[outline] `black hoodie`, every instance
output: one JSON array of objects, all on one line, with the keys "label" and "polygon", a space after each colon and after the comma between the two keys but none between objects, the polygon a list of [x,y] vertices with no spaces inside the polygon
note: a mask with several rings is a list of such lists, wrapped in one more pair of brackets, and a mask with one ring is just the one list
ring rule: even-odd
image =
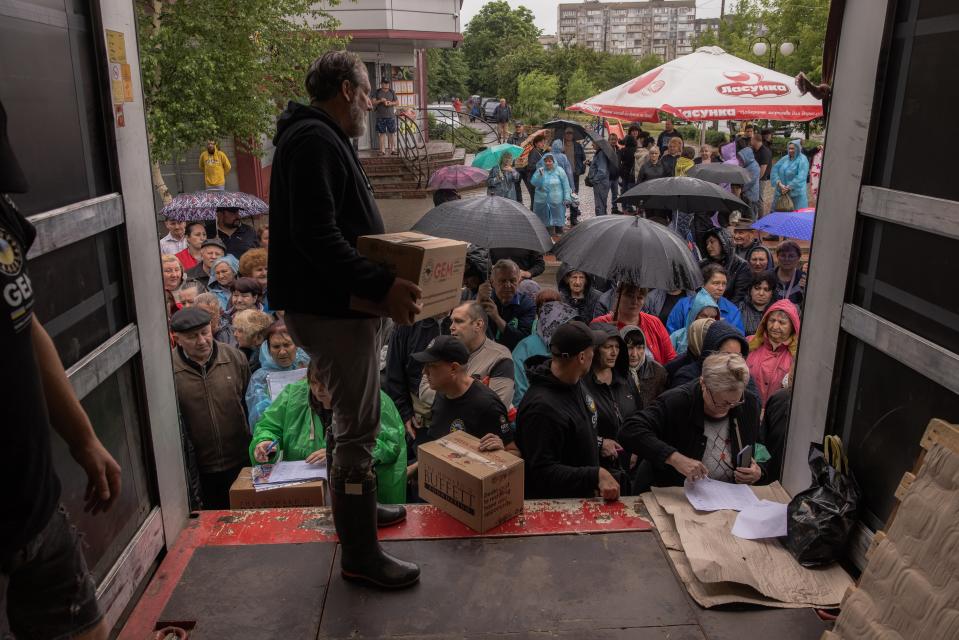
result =
[{"label": "black hoodie", "polygon": [[602,294],[593,286],[594,276],[583,271],[586,278],[584,298],[578,299],[573,298],[568,284],[566,280],[567,275],[575,270],[563,262],[557,272],[557,287],[562,297],[563,302],[576,310],[579,318],[584,322],[588,324],[595,318],[606,312],[597,312],[597,304]]},{"label": "black hoodie", "polygon": [[[727,272],[727,286],[723,296],[736,304],[745,298],[748,293],[752,277],[748,264],[736,254],[734,241],[726,230],[721,228],[712,228],[705,232],[698,240],[699,249],[702,255],[706,256],[700,263],[700,268],[712,263],[717,263],[723,266]],[[715,237],[719,240],[722,251],[718,258],[710,258],[706,248],[708,237]]]},{"label": "black hoodie", "polygon": [[[616,440],[621,423],[641,407],[638,391],[629,372],[629,359],[626,344],[613,324],[597,323],[591,326],[594,330],[603,331],[611,338],[617,338],[620,348],[616,363],[613,368],[612,383],[608,384],[599,381],[592,370],[584,376],[583,383],[595,402],[598,412],[598,421],[597,430],[600,437]],[[600,356],[598,347],[595,351],[594,361]]]},{"label": "black hoodie", "polygon": [[367,317],[350,309],[350,295],[374,301],[383,300],[392,285],[394,277],[387,268],[360,255],[355,249],[358,236],[384,233],[384,225],[373,196],[372,188],[347,135],[333,119],[321,109],[291,102],[278,120],[270,188],[271,248],[269,253],[270,305],[274,309],[345,318]]},{"label": "black hoodie", "polygon": [[586,498],[594,496],[598,487],[600,469],[596,404],[581,382],[570,386],[553,376],[550,366],[552,360],[541,355],[527,359],[526,367],[530,386],[518,409],[516,441],[526,463],[525,492],[527,498]]},{"label": "black hoodie", "polygon": [[[670,388],[678,387],[694,380],[698,380],[702,372],[702,364],[706,357],[718,352],[723,342],[729,339],[736,339],[740,344],[741,354],[745,360],[749,353],[749,347],[748,343],[740,331],[734,326],[723,320],[718,320],[711,324],[703,338],[703,342],[700,356],[690,361],[675,372],[670,379]],[[747,388],[751,391],[755,392],[753,381],[751,377]]]}]

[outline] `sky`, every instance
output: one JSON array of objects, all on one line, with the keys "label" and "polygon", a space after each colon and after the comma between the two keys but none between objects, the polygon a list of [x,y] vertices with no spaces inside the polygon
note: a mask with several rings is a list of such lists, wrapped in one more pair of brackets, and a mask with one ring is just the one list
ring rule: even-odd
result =
[{"label": "sky", "polygon": [[[511,7],[526,6],[534,13],[536,26],[540,28],[544,34],[556,34],[557,7],[561,0],[506,0]],[[721,0],[696,0],[698,18],[718,17],[720,12]],[[464,28],[470,19],[487,3],[483,0],[464,0],[461,12],[461,27]],[[735,4],[735,0],[726,0],[727,12]],[[577,0],[564,0],[569,3]]]}]

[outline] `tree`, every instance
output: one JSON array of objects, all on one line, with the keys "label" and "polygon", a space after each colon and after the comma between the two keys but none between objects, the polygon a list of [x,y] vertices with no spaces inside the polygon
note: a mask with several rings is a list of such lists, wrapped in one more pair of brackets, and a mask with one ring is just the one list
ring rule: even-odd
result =
[{"label": "tree", "polygon": [[475,92],[491,96],[497,88],[495,77],[497,66],[503,58],[515,49],[528,45],[538,45],[537,41],[540,31],[534,24],[532,12],[522,5],[513,11],[505,0],[498,0],[486,3],[465,27],[462,47],[465,60],[469,69],[471,85]]},{"label": "tree", "polygon": [[546,74],[539,71],[533,71],[518,78],[518,97],[514,106],[516,114],[533,123],[541,123],[549,119],[555,113],[554,101],[559,85],[558,78],[554,75]]},{"label": "tree", "polygon": [[532,45],[527,44],[514,49],[501,58],[492,70],[491,79],[494,86],[493,95],[506,98],[510,103],[515,102],[518,96],[518,78],[534,70],[545,71],[549,69],[547,52],[542,49],[538,44]]},{"label": "tree", "polygon": [[154,186],[165,203],[171,198],[160,172],[160,162],[171,160],[208,139],[230,135],[247,142],[246,150],[256,153],[259,139],[274,131],[276,116],[286,101],[304,95],[304,72],[315,59],[330,49],[343,46],[345,40],[331,36],[339,22],[314,7],[312,0],[207,0],[199,1],[136,0],[142,75]]},{"label": "tree", "polygon": [[597,92],[588,75],[584,69],[578,68],[569,79],[567,84],[564,104],[567,106],[577,103],[596,94]]},{"label": "tree", "polygon": [[466,83],[469,73],[461,48],[451,49],[432,48],[427,50],[428,60],[428,92],[430,101],[435,102],[450,99],[454,96],[465,98],[470,93]]}]

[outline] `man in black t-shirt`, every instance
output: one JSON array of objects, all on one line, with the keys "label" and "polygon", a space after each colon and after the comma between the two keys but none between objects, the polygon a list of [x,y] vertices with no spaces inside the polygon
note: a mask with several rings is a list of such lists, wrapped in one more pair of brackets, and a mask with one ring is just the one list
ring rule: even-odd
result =
[{"label": "man in black t-shirt", "polygon": [[424,373],[429,385],[436,393],[433,405],[431,423],[423,441],[436,440],[454,431],[464,431],[480,440],[480,450],[491,451],[505,449],[516,452],[505,407],[496,394],[482,383],[469,375],[466,368],[470,355],[463,342],[452,336],[437,336],[424,351],[413,354],[413,359],[424,364]]},{"label": "man in black t-shirt", "polygon": [[7,193],[26,193],[28,185],[8,143],[5,110],[0,102],[0,352],[4,355],[0,371],[0,386],[6,399],[1,427],[7,469],[0,529],[0,637],[43,637],[106,638],[108,630],[97,602],[95,586],[84,559],[79,537],[62,506],[58,508],[62,488],[53,467],[50,432],[51,425],[66,442],[74,459],[85,471],[88,479],[85,510],[97,513],[108,510],[119,496],[121,481],[120,467],[100,442],[67,377],[52,340],[33,313],[34,293],[25,258],[36,235],[35,229],[17,209]]}]

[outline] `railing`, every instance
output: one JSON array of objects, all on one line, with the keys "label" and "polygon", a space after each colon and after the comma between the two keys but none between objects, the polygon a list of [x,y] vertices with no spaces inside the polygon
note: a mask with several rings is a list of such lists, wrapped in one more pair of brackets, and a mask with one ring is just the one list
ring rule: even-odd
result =
[{"label": "railing", "polygon": [[432,172],[432,164],[428,150],[426,138],[417,122],[404,113],[399,113],[398,118],[397,143],[399,154],[406,168],[416,179],[418,188],[425,187]]},{"label": "railing", "polygon": [[463,131],[470,130],[481,135],[482,144],[487,146],[497,144],[499,140],[497,129],[481,117],[470,123],[468,113],[458,112],[453,109],[440,107],[438,108],[418,109],[423,112],[422,116],[426,121],[431,114],[438,125],[444,127],[443,132],[450,131],[450,141],[456,146],[466,146],[473,143],[473,139],[466,139]]}]

